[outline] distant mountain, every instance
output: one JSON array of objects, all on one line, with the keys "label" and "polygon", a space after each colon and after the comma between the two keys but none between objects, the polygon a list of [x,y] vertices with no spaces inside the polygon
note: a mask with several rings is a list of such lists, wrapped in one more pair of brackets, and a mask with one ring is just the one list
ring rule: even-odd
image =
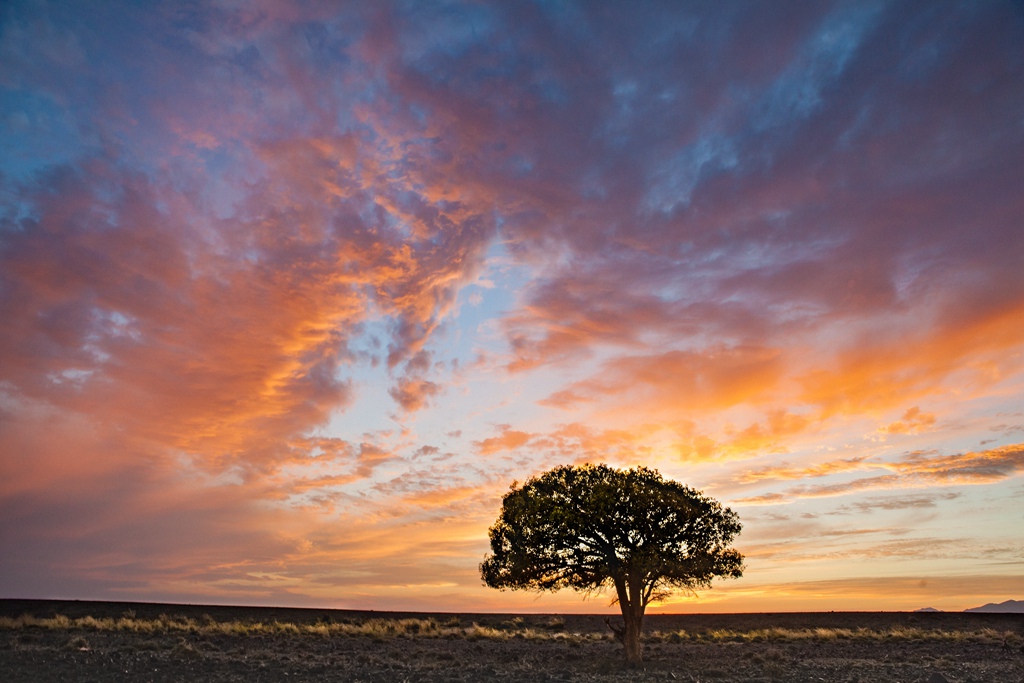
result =
[{"label": "distant mountain", "polygon": [[998,604],[990,603],[982,606],[964,610],[965,612],[980,613],[1024,613],[1024,600],[1008,600]]},{"label": "distant mountain", "polygon": [[919,609],[915,610],[915,612],[920,613],[925,613],[940,612],[943,610],[939,610],[931,607],[926,607]]}]

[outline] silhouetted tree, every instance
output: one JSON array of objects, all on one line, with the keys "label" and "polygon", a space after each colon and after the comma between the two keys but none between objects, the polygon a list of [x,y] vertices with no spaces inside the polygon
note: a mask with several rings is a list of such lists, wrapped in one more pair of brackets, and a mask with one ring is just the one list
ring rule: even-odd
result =
[{"label": "silhouetted tree", "polygon": [[580,466],[560,466],[528,481],[520,488],[515,483],[504,497],[500,517],[489,530],[491,551],[479,568],[485,584],[498,589],[555,590],[567,588],[590,592],[614,585],[624,624],[619,628],[606,621],[623,644],[628,661],[635,664],[642,661],[640,638],[644,613],[649,603],[679,589],[689,591],[708,587],[714,577],[741,577],[743,556],[729,545],[742,528],[735,513],[698,491],[662,477],[657,471],[643,467],[626,470],[591,464]]}]

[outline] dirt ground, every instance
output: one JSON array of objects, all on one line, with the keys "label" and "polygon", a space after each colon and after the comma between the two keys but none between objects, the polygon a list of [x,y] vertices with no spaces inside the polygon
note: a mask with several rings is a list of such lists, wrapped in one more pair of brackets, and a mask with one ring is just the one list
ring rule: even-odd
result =
[{"label": "dirt ground", "polygon": [[[933,638],[764,640],[759,642],[701,641],[653,636],[646,641],[644,669],[631,669],[624,664],[620,644],[604,638],[495,639],[458,637],[319,637],[308,634],[243,635],[155,633],[27,627],[0,630],[0,681],[13,683],[45,681],[107,682],[112,681],[302,681],[361,682],[420,681],[640,681],[739,682],[770,681],[867,683],[877,681],[937,683],[995,682],[1024,683],[1024,615],[877,613],[815,613],[811,614],[651,615],[645,622],[645,631],[708,633],[715,629],[741,631],[773,627],[793,629],[891,629],[895,627],[990,634],[983,638]],[[425,618],[500,628],[512,615],[437,615],[259,608],[1,600],[0,617],[37,616],[116,617],[129,611],[141,619],[166,614],[198,619],[272,621],[299,623],[334,620]],[[564,615],[555,622],[564,634],[603,634],[608,631],[599,615]],[[552,627],[552,615],[522,615],[517,622],[542,629]]]}]

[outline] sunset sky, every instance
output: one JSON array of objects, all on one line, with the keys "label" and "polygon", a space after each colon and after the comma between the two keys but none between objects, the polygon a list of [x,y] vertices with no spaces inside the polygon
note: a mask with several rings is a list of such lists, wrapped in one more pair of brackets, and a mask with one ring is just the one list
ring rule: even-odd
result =
[{"label": "sunset sky", "polygon": [[1013,2],[367,2],[12,0],[0,14],[0,597],[101,599],[446,611],[608,611],[610,596],[501,592],[483,587],[477,570],[508,485],[562,463],[645,464],[707,493],[739,513],[746,574],[693,596],[673,596],[652,612],[960,609],[1024,596],[1024,9]]}]

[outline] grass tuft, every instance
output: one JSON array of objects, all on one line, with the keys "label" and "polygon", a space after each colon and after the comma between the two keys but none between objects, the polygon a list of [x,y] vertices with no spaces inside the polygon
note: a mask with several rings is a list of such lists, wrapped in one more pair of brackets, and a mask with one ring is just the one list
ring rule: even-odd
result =
[{"label": "grass tuft", "polygon": [[83,636],[75,636],[68,641],[66,645],[67,648],[72,650],[85,652],[90,650],[88,642]]}]

